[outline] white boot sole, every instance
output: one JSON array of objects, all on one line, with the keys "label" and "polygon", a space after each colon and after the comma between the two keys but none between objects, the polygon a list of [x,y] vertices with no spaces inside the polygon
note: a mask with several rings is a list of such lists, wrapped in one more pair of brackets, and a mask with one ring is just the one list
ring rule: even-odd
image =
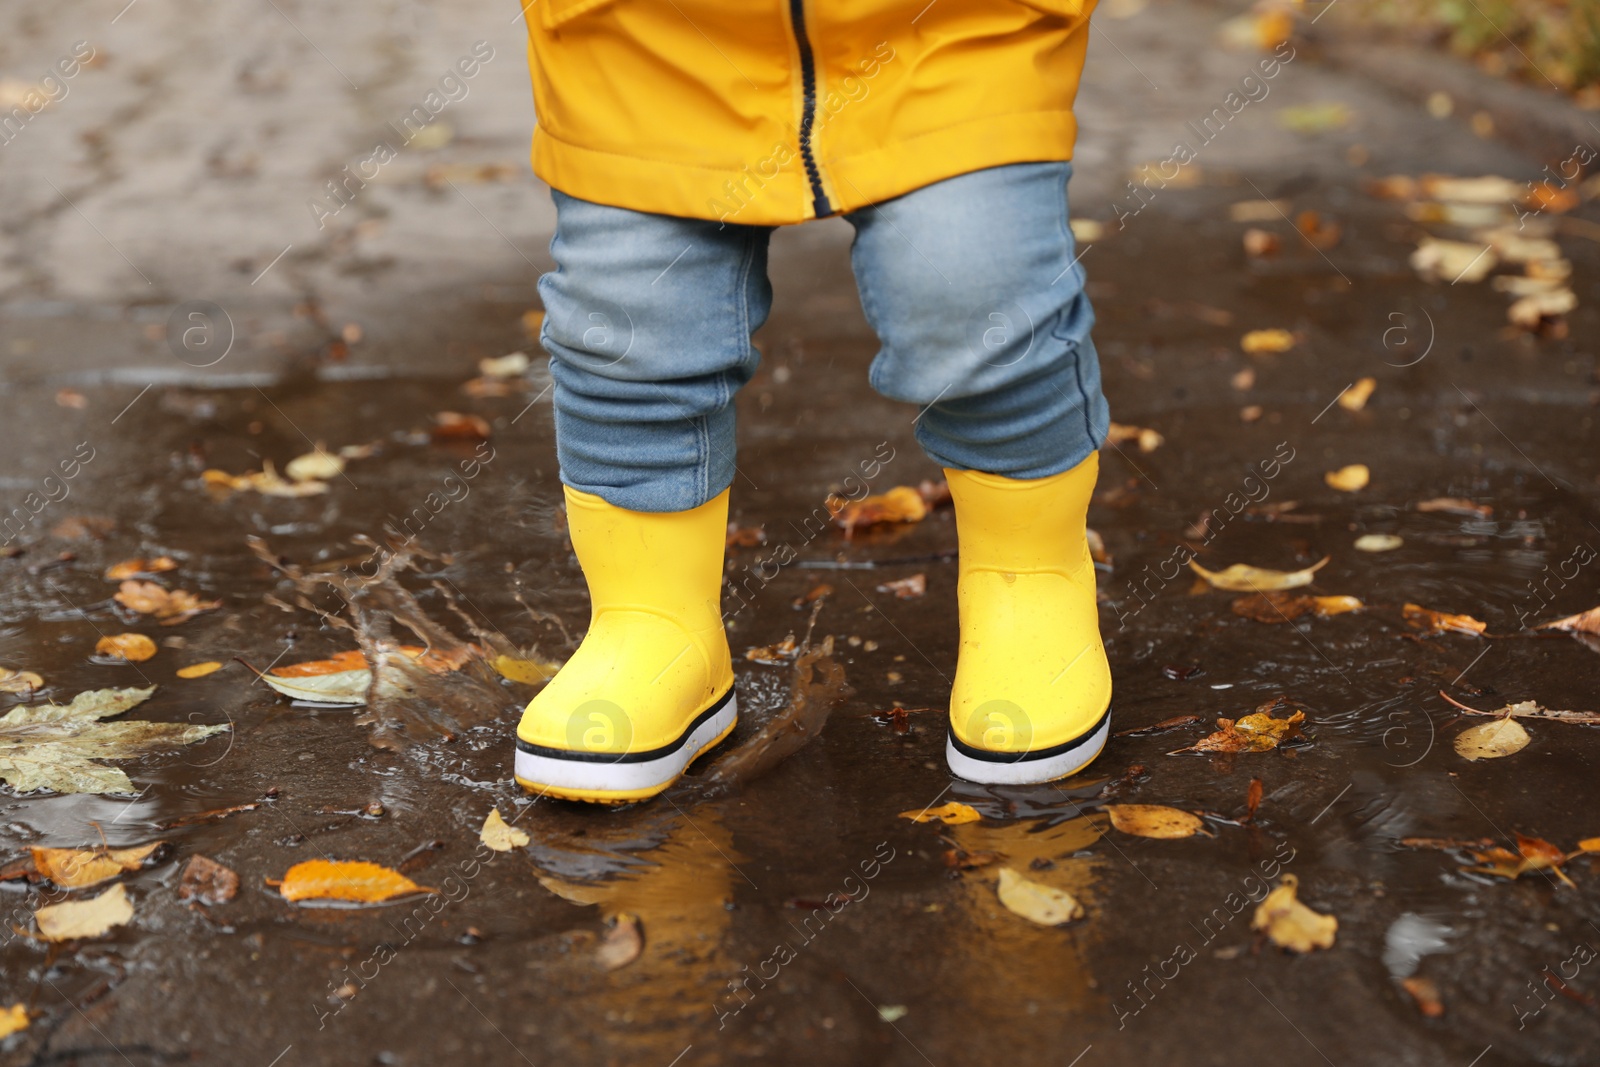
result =
[{"label": "white boot sole", "polygon": [[994,753],[990,756],[974,756],[957,749],[953,736],[947,737],[946,757],[949,768],[958,777],[975,783],[993,785],[1016,785],[1039,784],[1058,780],[1077,773],[1094,761],[1103,750],[1109,736],[1111,712],[1108,708],[1097,728],[1066,746],[1065,750],[1033,758],[1027,753]]},{"label": "white boot sole", "polygon": [[570,792],[578,794],[637,794],[642,797],[665,788],[679,778],[692,761],[732,729],[737,720],[737,702],[733,689],[701,714],[674,743],[646,752],[620,754],[567,751],[532,745],[518,738],[515,759],[515,777],[526,790],[561,795]]}]

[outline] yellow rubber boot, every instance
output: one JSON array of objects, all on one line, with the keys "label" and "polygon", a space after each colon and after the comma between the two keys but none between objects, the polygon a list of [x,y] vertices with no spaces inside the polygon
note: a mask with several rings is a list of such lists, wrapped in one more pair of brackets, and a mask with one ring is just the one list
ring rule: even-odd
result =
[{"label": "yellow rubber boot", "polygon": [[699,508],[677,513],[646,513],[617,508],[598,497],[569,487],[565,490],[569,533],[593,601],[591,624],[577,651],[525,710],[517,731],[516,781],[529,791],[571,799],[613,803],[648,798],[666,789],[697,756],[732,732],[737,718],[730,653],[720,610],[728,505],[727,490]]},{"label": "yellow rubber boot", "polygon": [[1071,470],[1044,479],[1018,480],[979,472],[946,470],[958,526],[960,651],[951,700],[947,761],[955,775],[985,784],[1024,784],[1051,781],[1079,772],[1101,752],[1109,733],[1111,686],[1109,664],[1100,635],[1094,571],[1086,536],[1086,514],[1098,471],[1098,453]]}]

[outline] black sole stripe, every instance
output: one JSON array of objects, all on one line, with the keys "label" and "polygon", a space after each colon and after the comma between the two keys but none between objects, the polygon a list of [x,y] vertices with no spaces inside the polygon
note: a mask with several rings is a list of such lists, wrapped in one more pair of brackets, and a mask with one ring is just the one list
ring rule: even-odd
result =
[{"label": "black sole stripe", "polygon": [[587,752],[536,745],[517,737],[516,750],[537,756],[574,762],[616,764],[627,763],[642,763],[669,757],[683,748],[697,729],[724,709],[733,698],[734,690],[732,687],[695,718],[675,740],[669,744],[652,750],[624,753]]},{"label": "black sole stripe", "polygon": [[1109,705],[1095,724],[1078,737],[1049,748],[1018,753],[1014,752],[998,752],[976,748],[963,742],[951,731],[949,735],[950,742],[957,752],[966,757],[983,762],[1008,764],[1021,763],[1054,758],[1071,752],[1087,745],[1096,734],[1109,720],[1112,710]]}]

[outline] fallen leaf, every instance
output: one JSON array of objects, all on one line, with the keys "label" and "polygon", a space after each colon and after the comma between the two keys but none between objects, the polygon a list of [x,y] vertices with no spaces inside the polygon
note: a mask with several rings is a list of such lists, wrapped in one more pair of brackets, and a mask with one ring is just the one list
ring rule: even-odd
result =
[{"label": "fallen leaf", "polygon": [[892,1024],[905,1017],[909,1012],[909,1007],[905,1005],[893,1004],[876,1006],[877,1014],[882,1021]]},{"label": "fallen leaf", "polygon": [[167,555],[153,558],[138,558],[117,563],[106,570],[103,576],[108,580],[121,581],[137,577],[165,572],[177,569],[178,563]]},{"label": "fallen leaf", "polygon": [[798,655],[800,648],[791,632],[783,641],[767,646],[758,646],[747,649],[745,654],[746,660],[767,665],[780,666],[788,663]]},{"label": "fallen leaf", "polygon": [[135,633],[123,633],[101,637],[95,645],[95,654],[131,662],[144,662],[156,655],[158,648],[154,641],[146,635]]},{"label": "fallen leaf", "polygon": [[1600,837],[1582,839],[1578,842],[1576,847],[1579,852],[1591,853],[1600,852]]},{"label": "fallen leaf", "polygon": [[906,600],[922,597],[926,592],[926,576],[922,572],[906,578],[882,583],[876,587],[877,591],[891,593],[898,599]]},{"label": "fallen leaf", "polygon": [[1581,201],[1576,189],[1548,181],[1535,182],[1527,191],[1523,199],[1524,204],[1538,212],[1549,212],[1553,214],[1564,214],[1576,208]]},{"label": "fallen leaf", "polygon": [[725,539],[725,548],[740,548],[759,547],[766,544],[767,536],[763,527],[741,527],[730,521]]},{"label": "fallen leaf", "polygon": [[1365,464],[1353,464],[1324,474],[1324,481],[1329,487],[1346,492],[1354,492],[1366,487],[1370,480],[1370,470]]},{"label": "fallen leaf", "polygon": [[1406,603],[1401,610],[1404,620],[1414,627],[1430,633],[1452,632],[1475,636],[1485,633],[1487,624],[1466,615],[1445,613],[1431,610],[1412,603]]},{"label": "fallen leaf", "polygon": [[30,851],[36,871],[56,885],[63,888],[79,888],[95,885],[127,872],[139,869],[165,842],[158,841],[144,845],[120,849],[71,849],[32,847]]},{"label": "fallen leaf", "polygon": [[65,941],[99,937],[115,927],[127,923],[133,917],[133,908],[123,885],[119,883],[94,898],[41,907],[34,915],[42,938],[51,941]]},{"label": "fallen leaf", "polygon": [[328,453],[322,444],[318,443],[313,451],[296,457],[285,464],[284,472],[293,482],[327,481],[342,474],[345,469],[344,457]]},{"label": "fallen leaf", "polygon": [[327,899],[369,903],[380,902],[399,895],[416,892],[433,894],[436,890],[418,885],[404,875],[374,863],[363,861],[335,861],[318,859],[300,862],[291,867],[281,881],[267,880],[267,884],[278,888],[283,898],[290,901],[310,899]]},{"label": "fallen leaf", "polygon": [[1336,222],[1323,219],[1319,212],[1305,209],[1297,214],[1294,221],[1295,228],[1310,245],[1319,250],[1331,249],[1339,243],[1342,233],[1342,227]]},{"label": "fallen leaf", "polygon": [[1398,535],[1390,534],[1366,534],[1357,538],[1353,544],[1357,550],[1372,553],[1391,551],[1403,547],[1404,539]]},{"label": "fallen leaf", "polygon": [[508,825],[495,807],[487,817],[480,831],[480,841],[491,850],[499,852],[508,852],[525,846],[531,841],[528,833]]},{"label": "fallen leaf", "polygon": [[1244,564],[1234,564],[1223,570],[1214,572],[1201,567],[1191,559],[1188,563],[1189,567],[1215,588],[1232,591],[1253,592],[1297,588],[1312,584],[1315,572],[1328,563],[1330,557],[1325,557],[1314,565],[1297,571],[1287,572],[1255,567]]},{"label": "fallen leaf", "polygon": [[1490,245],[1446,240],[1428,236],[1423,238],[1410,257],[1410,265],[1424,280],[1454,284],[1458,282],[1476,283],[1482,280],[1498,264],[1498,256]]},{"label": "fallen leaf", "polygon": [[1242,234],[1242,243],[1245,253],[1252,258],[1262,258],[1275,255],[1281,250],[1281,241],[1277,235],[1269,231],[1256,227],[1250,227]]},{"label": "fallen leaf", "polygon": [[491,435],[490,424],[480,416],[449,411],[440,411],[434,417],[435,425],[431,434],[433,441],[466,440],[485,440]]},{"label": "fallen leaf", "polygon": [[1250,330],[1241,338],[1240,345],[1242,351],[1251,355],[1281,353],[1287,351],[1294,346],[1295,336],[1284,328]]},{"label": "fallen leaf", "polygon": [[1315,912],[1297,899],[1298,878],[1292,874],[1285,874],[1280,882],[1257,907],[1252,923],[1252,929],[1264,931],[1274,944],[1292,951],[1306,953],[1315,948],[1332,948],[1338,924],[1336,917]]},{"label": "fallen leaf", "polygon": [[555,676],[562,664],[544,660],[519,658],[498,654],[490,663],[491,667],[502,676],[510,680],[529,685],[540,684]]},{"label": "fallen leaf", "polygon": [[315,480],[294,481],[280,477],[270,460],[263,462],[263,470],[239,475],[231,475],[224,471],[216,469],[208,469],[202,473],[202,483],[209,488],[220,491],[249,491],[271,497],[295,498],[326,493],[330,487],[326,482]]},{"label": "fallen leaf", "polygon": [[1027,879],[1010,867],[1002,867],[999,871],[997,892],[999,900],[1008,910],[1034,923],[1045,926],[1055,926],[1083,917],[1084,908],[1066,891]]},{"label": "fallen leaf", "polygon": [[1402,980],[1401,985],[1412,997],[1421,1013],[1427,1018],[1437,1018],[1442,1016],[1445,1011],[1437,986],[1432,980],[1421,976],[1412,976]]},{"label": "fallen leaf", "polygon": [[1460,177],[1425,173],[1418,179],[1417,190],[1422,196],[1443,201],[1495,205],[1520,201],[1527,189],[1524,184],[1502,176]]},{"label": "fallen leaf", "polygon": [[122,581],[114,600],[135,613],[150,615],[165,625],[174,625],[221,606],[222,600],[202,601],[195,594],[182,590],[168,590],[154,582]]},{"label": "fallen leaf", "polygon": [[23,1004],[19,1002],[12,1005],[8,1008],[0,1009],[0,1040],[26,1029],[30,1022],[28,1014]]},{"label": "fallen leaf", "polygon": [[1454,739],[1454,748],[1458,754],[1471,761],[1509,756],[1524,749],[1531,740],[1529,734],[1514,718],[1508,717],[1466,729]]},{"label": "fallen leaf", "polygon": [[1263,781],[1258,778],[1252,778],[1247,789],[1246,810],[1242,822],[1253,822],[1263,797]]},{"label": "fallen leaf", "polygon": [[834,522],[851,534],[856,528],[884,523],[912,523],[921,521],[928,514],[928,505],[921,493],[909,486],[897,486],[882,494],[869,496],[859,501],[844,502],[835,507],[834,498],[830,498],[829,506]]},{"label": "fallen leaf", "polygon": [[1509,321],[1515,325],[1530,330],[1536,329],[1546,320],[1554,319],[1571,312],[1577,307],[1577,296],[1569,287],[1543,292],[1532,293],[1516,300],[1508,307],[1507,314]]},{"label": "fallen leaf", "polygon": [[233,899],[238,890],[239,880],[237,873],[224,865],[199,854],[195,854],[188,860],[182,871],[177,892],[179,899],[187,902],[211,905],[221,904]]},{"label": "fallen leaf", "polygon": [[530,339],[539,340],[546,313],[538,308],[524,312],[521,318],[521,324],[525,333]]},{"label": "fallen leaf", "polygon": [[1363,610],[1365,605],[1356,597],[1344,595],[1328,596],[1298,595],[1278,591],[1260,593],[1236,598],[1230,606],[1234,614],[1260,622],[1272,624],[1291,621],[1306,614],[1313,614],[1322,618]]},{"label": "fallen leaf", "polygon": [[1494,510],[1492,506],[1485,504],[1479,504],[1463,498],[1441,497],[1418,502],[1415,509],[1421,512],[1440,512],[1485,518],[1492,516]]},{"label": "fallen leaf", "polygon": [[983,817],[975,808],[959,802],[951,801],[940,807],[905,811],[900,813],[898,817],[905,818],[917,823],[924,823],[936,820],[946,825],[959,825],[978,821]]},{"label": "fallen leaf", "polygon": [[1152,429],[1112,422],[1109,428],[1106,439],[1107,445],[1118,445],[1131,441],[1136,442],[1141,453],[1152,453],[1164,443],[1164,437],[1158,432]]},{"label": "fallen leaf", "polygon": [[1600,712],[1547,709],[1533,701],[1525,701],[1509,704],[1493,711],[1482,711],[1456,701],[1442,690],[1438,694],[1449,703],[1467,713],[1500,717],[1532,718],[1586,725],[1600,725]]},{"label": "fallen leaf", "polygon": [[641,955],[643,947],[642,926],[639,916],[629,913],[619,913],[611,926],[602,937],[595,954],[596,963],[602,969],[608,971],[616,970],[633,962]]},{"label": "fallen leaf", "polygon": [[1570,632],[1581,632],[1595,634],[1600,634],[1600,606],[1587,611],[1540,625],[1535,629],[1557,629]]},{"label": "fallen leaf", "polygon": [[531,366],[530,357],[524,352],[518,351],[499,357],[485,357],[479,361],[478,368],[481,375],[485,377],[502,379],[515,378],[525,375]]},{"label": "fallen leaf", "polygon": [[[340,705],[364,705],[373,674],[361,650],[347,650],[328,658],[271,668],[257,676],[277,692],[301,702]],[[447,657],[418,646],[395,646],[385,650],[407,656],[432,673],[445,673],[459,668],[476,650],[470,644],[460,656]]]},{"label": "fallen leaf", "polygon": [[1470,872],[1481,873],[1513,880],[1530,871],[1549,870],[1568,887],[1577,888],[1560,866],[1571,856],[1546,840],[1526,836],[1517,831],[1516,836],[1517,852],[1496,846],[1479,851],[1473,849],[1468,853],[1482,866],[1463,868]]},{"label": "fallen leaf", "polygon": [[0,693],[27,694],[44,686],[44,679],[38,674],[31,671],[21,671],[0,667]]},{"label": "fallen leaf", "polygon": [[1131,737],[1148,736],[1157,734],[1181,727],[1195,724],[1201,721],[1198,715],[1189,714],[1169,718],[1144,727],[1133,728],[1117,732],[1114,736],[1121,737]]},{"label": "fallen leaf", "polygon": [[184,679],[194,679],[204,677],[215,672],[223,667],[223,663],[216,661],[206,661],[184,667],[175,672],[178,677]]},{"label": "fallen leaf", "polygon": [[1300,725],[1305,719],[1304,711],[1295,711],[1288,719],[1277,719],[1270,713],[1281,705],[1280,699],[1263,705],[1255,712],[1235,720],[1224,718],[1217,719],[1218,730],[1190,746],[1174,751],[1168,754],[1261,752],[1276,748],[1282,742],[1300,735]]},{"label": "fallen leaf", "polygon": [[1358,411],[1363,409],[1374,391],[1376,386],[1376,380],[1371,377],[1364,377],[1359,379],[1339,395],[1337,402],[1341,408],[1351,411]]},{"label": "fallen leaf", "polygon": [[189,744],[229,729],[229,724],[203,725],[133,721],[106,723],[97,721],[116,716],[145,701],[155,690],[151,688],[106,689],[81,693],[68,705],[48,704],[13,708],[0,719],[0,776],[20,794],[47,788],[59,793],[136,793],[123,771],[92,761],[130,759],[168,748]]},{"label": "fallen leaf", "polygon": [[1114,827],[1122,832],[1147,838],[1170,839],[1190,837],[1203,829],[1203,822],[1190,812],[1163,805],[1130,804],[1126,805],[1109,805],[1105,808]]},{"label": "fallen leaf", "polygon": [[1077,242],[1089,243],[1102,239],[1105,235],[1105,225],[1097,220],[1076,217],[1069,220],[1069,226],[1073,237]]}]

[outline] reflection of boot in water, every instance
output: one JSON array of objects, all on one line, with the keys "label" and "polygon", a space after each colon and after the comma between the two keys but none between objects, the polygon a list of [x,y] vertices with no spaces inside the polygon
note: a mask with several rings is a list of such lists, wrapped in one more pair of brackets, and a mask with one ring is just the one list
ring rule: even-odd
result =
[{"label": "reflection of boot in water", "polygon": [[[987,1033],[1003,1032],[1020,1043],[1035,1038],[1042,1044],[1036,1051],[1008,1044],[1008,1057],[1018,1062],[1066,1062],[1074,1056],[1058,1040],[1088,1013],[1104,1011],[1100,998],[1091,991],[1089,971],[1080,949],[1082,939],[1095,936],[1096,908],[1093,889],[1096,858],[1072,858],[1073,853],[1091,846],[1101,836],[1086,817],[1079,817],[1033,833],[1038,822],[973,823],[950,827],[946,835],[971,857],[994,852],[998,860],[961,875],[961,889],[939,953],[939,986],[957,996],[972,1019],[982,1019]],[[1087,910],[1087,919],[1057,929],[1044,928],[1008,911],[997,898],[999,868],[1008,866],[1026,878],[1070,892]],[[976,1047],[969,1051],[981,1062],[985,1053]],[[1035,860],[1052,865],[1034,870]],[[1007,1020],[1020,1024],[1014,1029],[1005,1028]]]},{"label": "reflection of boot in water", "polygon": [[[636,961],[598,977],[585,990],[584,1032],[597,1044],[593,1061],[627,1065],[671,1062],[692,1043],[698,1047],[677,1066],[715,1062],[716,1056],[700,1057],[715,1026],[714,1006],[726,993],[728,982],[738,969],[727,955],[726,937],[732,916],[725,906],[732,896],[733,863],[738,862],[729,833],[714,810],[702,807],[691,818],[670,812],[642,826],[590,827],[585,836],[558,844],[536,841],[532,850],[544,887],[574,904],[598,906],[606,921],[625,914],[639,918],[644,947]],[[601,880],[586,880],[573,872],[606,870]]]}]

